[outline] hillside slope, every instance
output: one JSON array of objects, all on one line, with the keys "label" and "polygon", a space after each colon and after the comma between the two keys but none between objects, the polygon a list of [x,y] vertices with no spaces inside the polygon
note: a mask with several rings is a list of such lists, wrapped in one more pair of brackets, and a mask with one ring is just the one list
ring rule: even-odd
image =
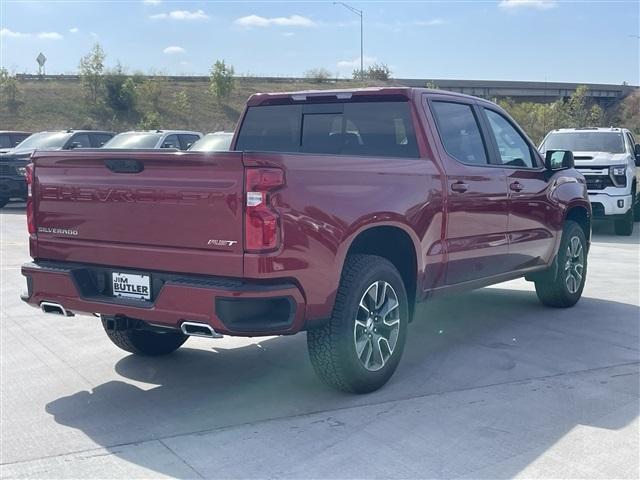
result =
[{"label": "hillside slope", "polygon": [[[156,106],[136,105],[136,112],[115,112],[101,101],[98,105],[91,105],[87,101],[80,81],[39,80],[19,81],[18,87],[20,91],[17,108],[10,109],[4,103],[0,109],[0,124],[2,129],[35,131],[71,128],[90,128],[120,131],[137,128],[146,112],[156,111],[161,121],[161,127],[167,129],[191,129],[204,132],[233,129],[247,98],[254,93],[265,92],[336,88],[352,88],[364,85],[346,81],[326,83],[247,80],[237,79],[231,97],[219,106],[209,91],[209,84],[205,81],[180,81],[162,80]],[[177,99],[180,92],[184,92],[186,103],[180,106]]]}]

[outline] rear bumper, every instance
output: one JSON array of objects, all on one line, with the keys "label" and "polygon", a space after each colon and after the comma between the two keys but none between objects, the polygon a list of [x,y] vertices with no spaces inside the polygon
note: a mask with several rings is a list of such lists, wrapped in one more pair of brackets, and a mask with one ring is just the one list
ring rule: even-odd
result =
[{"label": "rear bumper", "polygon": [[76,314],[92,314],[97,313],[108,316],[120,316],[142,320],[148,323],[165,327],[178,328],[186,321],[207,323],[217,332],[229,335],[244,336],[278,335],[298,333],[304,326],[305,299],[299,288],[294,283],[255,283],[217,277],[189,276],[159,272],[131,272],[151,276],[153,294],[151,301],[118,298],[111,295],[110,275],[112,271],[127,271],[128,269],[113,269],[90,265],[59,262],[39,262],[22,265],[22,274],[27,278],[27,291],[21,298],[33,307],[39,307],[42,302],[53,302]]},{"label": "rear bumper", "polygon": [[27,195],[27,191],[26,182],[24,178],[20,178],[0,177],[0,197],[11,198],[17,198],[26,199]]}]

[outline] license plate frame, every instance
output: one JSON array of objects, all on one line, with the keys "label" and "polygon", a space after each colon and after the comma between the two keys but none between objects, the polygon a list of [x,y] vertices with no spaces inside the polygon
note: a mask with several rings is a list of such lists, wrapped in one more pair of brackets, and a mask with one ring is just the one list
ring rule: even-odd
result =
[{"label": "license plate frame", "polygon": [[145,301],[151,301],[151,276],[143,274],[136,274],[124,272],[119,272],[111,271],[111,281],[112,295],[117,298],[142,300]]}]

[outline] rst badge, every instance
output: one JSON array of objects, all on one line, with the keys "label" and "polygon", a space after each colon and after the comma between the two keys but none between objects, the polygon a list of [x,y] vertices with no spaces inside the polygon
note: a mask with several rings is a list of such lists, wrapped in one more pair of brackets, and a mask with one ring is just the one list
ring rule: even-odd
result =
[{"label": "rst badge", "polygon": [[209,239],[207,245],[210,246],[214,246],[231,247],[237,244],[238,243],[237,241],[227,240]]}]

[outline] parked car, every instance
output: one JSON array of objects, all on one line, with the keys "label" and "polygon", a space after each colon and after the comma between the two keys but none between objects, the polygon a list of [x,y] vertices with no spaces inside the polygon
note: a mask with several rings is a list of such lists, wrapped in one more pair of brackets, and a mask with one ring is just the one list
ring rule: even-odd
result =
[{"label": "parked car", "polygon": [[189,147],[189,151],[209,152],[218,151],[228,151],[230,148],[234,133],[232,132],[227,132],[221,131],[207,134],[198,140]]},{"label": "parked car", "polygon": [[114,132],[100,131],[67,129],[69,130],[39,132],[29,136],[12,149],[0,154],[0,208],[4,207],[12,198],[26,200],[27,192],[25,176],[28,159],[35,150],[70,150],[80,148],[95,148],[100,147],[113,136]]},{"label": "parked car", "polygon": [[306,329],[310,359],[317,373],[329,385],[348,392],[368,392],[383,386],[398,366],[416,303],[437,295],[473,289],[524,276],[533,283],[543,305],[569,308],[579,300],[585,283],[591,228],[591,212],[584,177],[574,169],[571,152],[548,150],[544,159],[515,122],[496,104],[466,95],[412,88],[379,88],[357,90],[261,94],[250,97],[230,152],[182,154],[178,152],[55,152],[35,154],[28,175],[33,193],[27,205],[32,262],[21,267],[28,282],[23,300],[45,312],[69,316],[75,313],[100,314],[107,336],[120,348],[139,355],[163,355],[178,349],[190,337],[289,335]]},{"label": "parked car", "polygon": [[635,221],[640,220],[640,192],[638,188],[640,181],[640,147],[629,130],[622,128],[594,128],[557,129],[548,133],[540,146],[541,153],[551,149],[559,149],[572,150],[577,169],[585,176],[594,217],[613,221],[616,235],[632,235]]},{"label": "parked car", "polygon": [[0,153],[4,153],[9,150],[16,147],[19,143],[32,134],[28,132],[18,131],[0,131]]},{"label": "parked car", "polygon": [[186,150],[194,143],[202,137],[202,133],[190,131],[170,130],[152,130],[150,131],[132,131],[120,133],[104,145],[104,148],[113,149],[171,149]]}]

